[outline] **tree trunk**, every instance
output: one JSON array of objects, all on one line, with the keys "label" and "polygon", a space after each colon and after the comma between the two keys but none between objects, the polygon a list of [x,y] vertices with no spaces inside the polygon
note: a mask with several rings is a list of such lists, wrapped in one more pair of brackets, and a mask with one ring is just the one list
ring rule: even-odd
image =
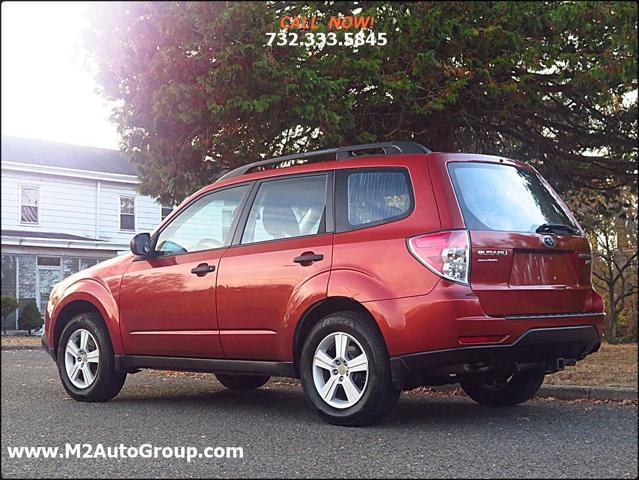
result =
[{"label": "tree trunk", "polygon": [[609,334],[609,341],[616,341],[617,314],[615,305],[616,299],[614,284],[611,288],[609,285],[609,304],[610,302],[609,310],[610,320],[608,336]]}]

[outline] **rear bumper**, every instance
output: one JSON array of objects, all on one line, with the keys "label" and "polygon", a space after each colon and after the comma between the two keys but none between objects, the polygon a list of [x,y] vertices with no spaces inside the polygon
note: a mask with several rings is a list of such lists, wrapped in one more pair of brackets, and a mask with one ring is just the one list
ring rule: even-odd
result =
[{"label": "rear bumper", "polygon": [[[601,302],[594,302],[599,297],[594,290],[590,292],[594,301],[585,303],[581,308],[566,312],[537,313],[545,310],[543,303],[537,305],[525,314],[506,314],[502,316],[490,316],[485,313],[476,294],[470,287],[441,280],[429,294],[425,295],[365,302],[364,305],[376,320],[384,337],[391,357],[418,353],[462,348],[483,345],[511,345],[531,329],[580,326],[593,326],[602,334],[605,323],[605,316]],[[524,309],[520,304],[512,307],[512,313],[519,313]]]},{"label": "rear bumper", "polygon": [[488,345],[461,347],[395,356],[390,359],[394,385],[403,388],[411,388],[421,385],[434,385],[457,382],[460,376],[503,371],[514,371],[530,368],[541,368],[548,372],[560,370],[566,365],[571,365],[599,349],[601,341],[597,328],[593,325],[579,325],[545,328],[532,328],[520,336],[515,342],[505,345]]}]

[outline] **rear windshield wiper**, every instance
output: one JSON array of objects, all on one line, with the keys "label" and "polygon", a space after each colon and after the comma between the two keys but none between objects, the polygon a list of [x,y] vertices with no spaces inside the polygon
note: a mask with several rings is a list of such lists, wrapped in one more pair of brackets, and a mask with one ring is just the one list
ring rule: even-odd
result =
[{"label": "rear windshield wiper", "polygon": [[561,224],[546,224],[539,225],[535,231],[537,233],[567,233],[575,235],[581,235],[581,233],[575,228],[569,225]]}]

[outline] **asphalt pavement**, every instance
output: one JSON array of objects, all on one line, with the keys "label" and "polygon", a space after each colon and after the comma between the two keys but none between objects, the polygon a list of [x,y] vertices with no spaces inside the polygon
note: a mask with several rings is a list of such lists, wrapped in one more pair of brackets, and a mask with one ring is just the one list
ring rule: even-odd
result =
[{"label": "asphalt pavement", "polygon": [[[485,477],[508,478],[537,477],[590,478],[595,477],[637,477],[637,406],[615,403],[574,402],[535,400],[511,409],[482,408],[463,396],[417,392],[404,393],[393,413],[380,425],[364,428],[335,427],[322,422],[308,406],[300,386],[275,379],[255,392],[232,392],[224,389],[211,374],[169,374],[147,371],[129,376],[121,394],[109,403],[95,404],[74,402],[65,394],[52,361],[40,350],[2,350],[1,473],[3,478],[69,477],[84,478],[121,477],[397,477]],[[205,447],[243,447],[243,458],[205,459],[126,458],[122,459],[97,458],[9,459],[8,447],[31,446],[64,447],[64,443],[111,446],[134,445]]]}]

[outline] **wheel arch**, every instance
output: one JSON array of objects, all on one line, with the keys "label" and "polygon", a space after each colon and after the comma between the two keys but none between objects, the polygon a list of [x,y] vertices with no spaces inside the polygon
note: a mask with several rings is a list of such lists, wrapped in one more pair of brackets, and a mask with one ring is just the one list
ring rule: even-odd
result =
[{"label": "wheel arch", "polygon": [[76,315],[83,313],[96,313],[104,324],[104,320],[100,312],[94,304],[86,300],[73,300],[64,306],[57,316],[54,326],[52,339],[53,345],[53,352],[57,353],[58,344],[63,330],[67,323]]},{"label": "wheel arch", "polygon": [[83,281],[73,285],[64,293],[64,297],[51,314],[51,324],[49,328],[49,345],[54,355],[57,351],[60,336],[64,327],[72,317],[78,314],[87,312],[96,313],[105,326],[108,333],[115,353],[122,353],[122,344],[119,329],[119,319],[117,305],[112,295],[101,283],[93,281]]},{"label": "wheel arch", "polygon": [[299,377],[299,360],[304,341],[311,329],[323,318],[330,314],[342,311],[355,311],[363,314],[363,318],[367,319],[369,325],[377,329],[386,347],[386,342],[382,332],[373,314],[361,303],[349,297],[337,296],[332,297],[327,297],[309,307],[302,315],[297,323],[293,338],[293,361],[295,373]]}]

